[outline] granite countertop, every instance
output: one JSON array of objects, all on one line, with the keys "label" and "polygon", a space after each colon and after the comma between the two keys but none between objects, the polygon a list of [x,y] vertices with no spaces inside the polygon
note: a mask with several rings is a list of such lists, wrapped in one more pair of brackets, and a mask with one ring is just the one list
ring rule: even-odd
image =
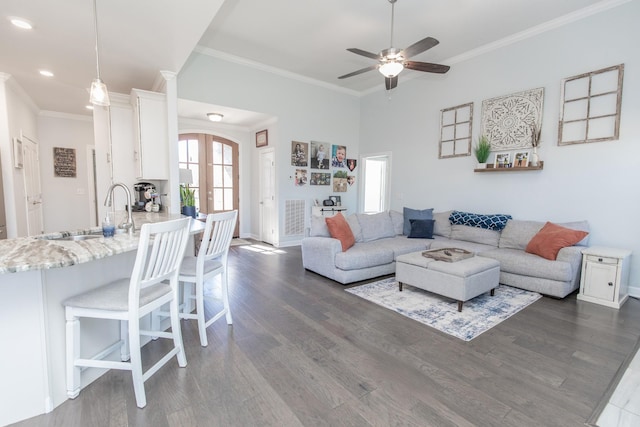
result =
[{"label": "granite countertop", "polygon": [[[133,215],[136,231],[131,237],[126,233],[116,233],[115,237],[107,238],[102,237],[101,227],[96,227],[71,231],[64,231],[36,236],[0,240],[0,273],[11,273],[65,267],[92,261],[137,249],[138,245],[140,228],[143,224],[166,221],[184,217],[178,214],[134,212]],[[78,235],[97,235],[101,237],[82,240],[61,240],[59,238]],[[204,222],[198,221],[192,221],[191,228],[191,234],[195,234],[204,230]]]}]

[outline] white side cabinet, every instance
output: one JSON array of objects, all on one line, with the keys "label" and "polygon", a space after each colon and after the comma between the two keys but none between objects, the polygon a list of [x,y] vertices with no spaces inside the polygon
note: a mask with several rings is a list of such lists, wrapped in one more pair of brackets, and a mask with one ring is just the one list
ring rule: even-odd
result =
[{"label": "white side cabinet", "polygon": [[580,290],[577,299],[599,304],[614,308],[619,309],[628,298],[629,260],[632,252],[628,250],[602,247],[590,247],[582,251],[583,255]]},{"label": "white side cabinet", "polygon": [[134,149],[134,157],[137,167],[136,175],[137,179],[158,180],[167,180],[169,176],[169,155],[167,105],[165,94],[133,89],[130,96],[134,111],[134,132],[135,136]]}]

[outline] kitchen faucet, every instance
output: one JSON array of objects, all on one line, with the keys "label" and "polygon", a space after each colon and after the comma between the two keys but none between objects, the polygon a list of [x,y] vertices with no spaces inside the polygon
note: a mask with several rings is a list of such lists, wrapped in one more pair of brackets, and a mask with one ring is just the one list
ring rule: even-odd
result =
[{"label": "kitchen faucet", "polygon": [[119,187],[123,188],[126,194],[127,200],[127,211],[128,215],[127,222],[122,223],[117,227],[127,230],[131,237],[135,231],[135,227],[132,216],[131,193],[127,186],[122,183],[112,183],[107,192],[107,196],[105,200],[104,205],[111,208],[112,202],[113,192],[115,187]]}]

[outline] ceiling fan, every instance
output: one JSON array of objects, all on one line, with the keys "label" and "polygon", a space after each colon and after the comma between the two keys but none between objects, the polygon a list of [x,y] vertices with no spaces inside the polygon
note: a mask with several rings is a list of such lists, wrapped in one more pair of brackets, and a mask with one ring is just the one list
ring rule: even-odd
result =
[{"label": "ceiling fan", "polygon": [[431,37],[425,38],[404,49],[393,48],[394,13],[394,7],[397,0],[388,0],[392,7],[391,20],[391,36],[390,47],[376,54],[356,48],[348,48],[347,50],[353,53],[373,59],[379,60],[379,63],[364,68],[338,77],[340,79],[351,77],[372,70],[377,69],[385,78],[385,84],[387,91],[396,87],[398,83],[398,74],[405,68],[423,72],[438,73],[445,73],[451,68],[445,65],[414,61],[408,59],[429,49],[439,44],[439,41]]}]

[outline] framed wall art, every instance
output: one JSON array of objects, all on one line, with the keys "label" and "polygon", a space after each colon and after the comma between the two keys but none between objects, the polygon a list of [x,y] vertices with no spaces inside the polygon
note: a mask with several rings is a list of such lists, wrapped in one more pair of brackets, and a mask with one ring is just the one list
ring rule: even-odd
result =
[{"label": "framed wall art", "polygon": [[495,150],[505,150],[532,147],[532,134],[541,128],[544,92],[544,88],[538,88],[500,97],[484,100],[482,104],[482,115],[481,134],[486,136]]},{"label": "framed wall art", "polygon": [[441,124],[439,148],[439,159],[446,158],[466,156],[471,155],[471,148],[472,144],[471,140],[472,134],[473,110],[473,103],[464,104],[441,110]]},{"label": "framed wall art", "polygon": [[624,64],[610,67],[564,79],[561,88],[561,104],[560,118],[558,130],[558,145],[564,145],[615,140],[619,139],[619,132]]},{"label": "framed wall art", "polygon": [[510,167],[511,163],[511,152],[499,152],[495,154],[494,168],[506,168]]},{"label": "framed wall art", "polygon": [[55,177],[76,178],[76,150],[73,148],[53,147],[54,174]]},{"label": "framed wall art", "polygon": [[514,152],[513,157],[513,167],[515,168],[524,167],[529,167],[530,150],[518,150]]},{"label": "framed wall art", "polygon": [[263,147],[268,145],[268,130],[263,130],[256,133],[256,147]]}]

